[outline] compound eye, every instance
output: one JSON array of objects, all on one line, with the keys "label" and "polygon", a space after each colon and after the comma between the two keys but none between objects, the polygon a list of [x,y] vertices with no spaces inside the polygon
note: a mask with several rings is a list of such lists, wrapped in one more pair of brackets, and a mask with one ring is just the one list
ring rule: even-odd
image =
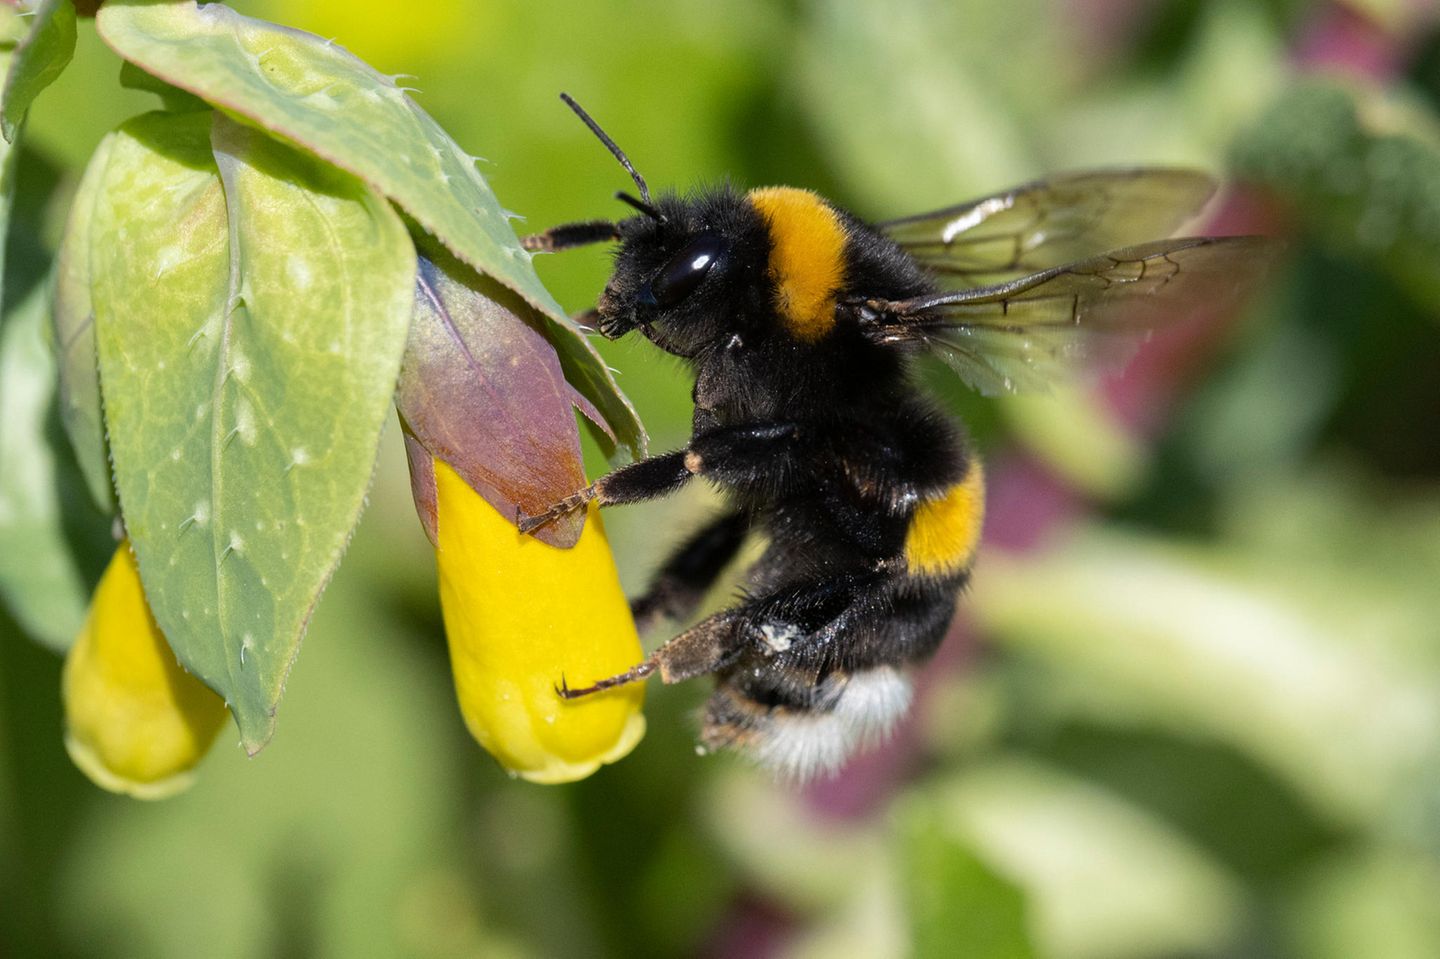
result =
[{"label": "compound eye", "polygon": [[727,249],[726,241],[716,233],[702,232],[693,239],[660,270],[647,286],[648,299],[662,308],[669,308],[678,304],[695,291]]}]

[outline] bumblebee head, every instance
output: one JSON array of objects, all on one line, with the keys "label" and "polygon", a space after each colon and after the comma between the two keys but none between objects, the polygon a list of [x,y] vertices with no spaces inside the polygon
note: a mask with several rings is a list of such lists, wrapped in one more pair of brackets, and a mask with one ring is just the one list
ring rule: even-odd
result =
[{"label": "bumblebee head", "polygon": [[636,215],[617,221],[588,221],[559,226],[523,240],[527,250],[549,252],[598,242],[619,241],[615,268],[594,313],[599,333],[613,340],[636,329],[662,349],[682,357],[694,357],[712,343],[729,339],[737,331],[729,329],[726,320],[743,314],[731,301],[745,292],[735,280],[747,271],[738,254],[755,245],[753,235],[762,226],[742,198],[728,189],[709,191],[690,200],[669,195],[653,201],[645,181],[621,149],[573,99],[562,93],[562,98],[629,172],[641,196],[620,192],[615,196],[635,210]]},{"label": "bumblebee head", "polygon": [[642,214],[619,223],[620,242],[614,269],[597,306],[599,331],[612,339],[636,329],[664,351],[692,359],[710,347],[722,345],[738,333],[751,334],[738,328],[754,311],[746,308],[746,298],[752,295],[755,252],[762,241],[756,235],[761,226],[740,197],[728,189],[707,190],[691,198],[664,197],[657,205],[658,218]]}]

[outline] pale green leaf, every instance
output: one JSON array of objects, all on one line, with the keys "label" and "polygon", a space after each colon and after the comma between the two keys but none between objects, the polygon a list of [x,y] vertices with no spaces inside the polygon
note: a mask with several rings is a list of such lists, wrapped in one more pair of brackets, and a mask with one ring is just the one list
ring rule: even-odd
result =
[{"label": "pale green leaf", "polygon": [[7,142],[14,142],[17,130],[32,101],[61,74],[73,56],[76,40],[75,10],[71,0],[41,0],[29,21],[29,31],[19,43],[6,73],[3,93],[0,97],[0,131]]},{"label": "pale green leaf", "polygon": [[1313,959],[1347,959],[1358,956],[1378,956],[1387,959],[1431,959],[1440,953],[1440,862],[1416,849],[1403,847],[1391,849],[1372,847],[1346,848],[1311,865],[1296,885],[1285,920],[1292,939],[1299,947],[1294,954]]},{"label": "pale green leaf", "polygon": [[43,334],[45,315],[45,289],[40,284],[4,319],[0,329],[0,479],[0,594],[9,610],[29,635],[58,651],[67,648],[80,627],[86,609],[86,587],[72,555],[65,533],[56,458],[45,433],[55,386],[55,361]]},{"label": "pale green leaf", "polygon": [[158,78],[144,71],[126,60],[121,66],[120,75],[120,85],[125,88],[152,93],[160,98],[164,109],[174,112],[182,112],[198,109],[205,109],[209,106],[205,101]]},{"label": "pale green leaf", "polygon": [[103,511],[113,511],[114,499],[102,415],[90,287],[90,250],[92,213],[113,140],[113,134],[99,142],[72,201],[65,230],[57,256],[53,316],[55,346],[59,359],[59,410],[82,473],[94,499]]},{"label": "pale green leaf", "polygon": [[[1383,527],[1374,520],[1352,548],[1316,539],[1265,555],[1246,555],[1246,550],[1185,548],[1150,537],[1091,529],[1040,557],[1011,557],[992,551],[977,574],[972,606],[997,642],[1044,666],[1049,697],[1100,721],[1128,725],[1137,723],[1229,744],[1295,787],[1316,809],[1336,822],[1373,829],[1414,828],[1415,808],[1436,801],[1433,771],[1440,762],[1440,688],[1405,650],[1406,640],[1434,647],[1434,617],[1416,617],[1414,588],[1408,598],[1384,597],[1383,588],[1358,580],[1353,557],[1366,549],[1387,556]],[[1250,523],[1321,529],[1336,516],[1307,515],[1294,483],[1274,486],[1279,492]],[[1435,557],[1415,552],[1393,554],[1418,579],[1437,581]],[[1339,516],[1364,507],[1331,502],[1328,512]],[[1329,556],[1340,568],[1324,567]]]},{"label": "pale green leaf", "polygon": [[100,34],[123,58],[172,84],[245,117],[375,184],[471,265],[516,290],[544,310],[557,314],[559,309],[529,267],[529,258],[517,245],[505,215],[473,163],[393,79],[379,73],[343,49],[310,34],[243,16],[221,5],[198,6],[193,2],[149,3],[108,3],[96,19]]},{"label": "pale green leaf", "polygon": [[899,846],[902,878],[911,933],[911,953],[915,958],[963,956],[973,959],[1029,959],[1036,954],[1029,938],[1025,894],[946,830],[937,811],[926,803],[913,799],[901,809],[900,826],[902,834]]},{"label": "pale green leaf", "polygon": [[[937,814],[932,841],[958,843],[1024,893],[1028,930],[1040,955],[1088,959],[1145,959],[1156,956],[1217,955],[1233,942],[1242,918],[1241,891],[1234,879],[1201,849],[1143,808],[1055,769],[1017,759],[999,759],[943,781],[924,794]],[[974,866],[955,862],[950,869],[961,875],[974,872]],[[961,948],[952,955],[972,955]]]},{"label": "pale green leaf", "polygon": [[313,607],[338,561],[361,508],[397,375],[412,303],[416,256],[403,223],[386,202],[341,172],[218,115],[191,114],[149,114],[125,124],[116,137],[95,208],[91,248],[95,315],[105,413],[123,512],[155,616],[183,663],[228,699],[248,751],[255,752],[270,738],[281,690]]},{"label": "pale green leaf", "polygon": [[[15,158],[11,145],[12,138],[7,133],[4,144],[0,144],[0,240],[7,236],[14,192]],[[17,41],[24,31],[24,19],[10,7],[0,5],[0,72],[5,72],[14,66],[18,54]],[[0,246],[0,262],[3,262],[3,246]]]},{"label": "pale green leaf", "polygon": [[[4,317],[0,330],[0,597],[29,634],[54,648],[63,650],[78,630],[85,611],[85,588],[65,538],[55,457],[45,431],[55,388],[55,362],[44,340],[45,288],[40,283]],[[9,142],[0,142],[0,240],[7,236],[15,181],[15,151]],[[20,29],[21,20],[11,9],[0,9],[0,31]],[[0,71],[13,56],[9,49],[0,51]]]},{"label": "pale green leaf", "polygon": [[620,440],[639,456],[644,446],[643,431],[600,358],[541,283],[494,196],[472,159],[396,83],[340,48],[313,35],[248,18],[216,3],[199,8],[192,2],[121,2],[106,3],[96,19],[100,34],[119,55],[160,78],[309,151],[360,178],[393,200],[462,261],[514,290],[541,311],[569,381],[601,411]]},{"label": "pale green leaf", "polygon": [[[1057,91],[1062,75],[1055,67],[1062,52],[1059,22],[1040,0],[1012,0],[998,15],[986,0],[951,0],[946,4],[914,3],[890,4],[811,2],[799,5],[808,23],[794,61],[796,80],[806,95],[802,101],[837,175],[883,217],[896,217],[961,202],[986,190],[1007,188],[1041,172],[1021,118],[1037,114]],[[1028,65],[1003,72],[992,67],[997,51],[1007,60]]]}]

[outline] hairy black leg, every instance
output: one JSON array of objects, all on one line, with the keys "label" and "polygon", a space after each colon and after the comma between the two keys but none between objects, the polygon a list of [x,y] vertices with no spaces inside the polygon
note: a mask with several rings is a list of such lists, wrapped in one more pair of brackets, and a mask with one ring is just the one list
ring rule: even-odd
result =
[{"label": "hairy black leg", "polygon": [[[927,661],[942,640],[953,616],[958,595],[969,573],[922,582],[904,573],[880,570],[850,578],[828,593],[803,587],[779,591],[756,608],[757,623],[770,648],[760,650],[762,657],[796,674],[820,677],[836,670],[853,673],[881,666],[904,666]],[[797,628],[787,631],[787,623]]]},{"label": "hairy black leg", "polygon": [[668,684],[712,672],[725,666],[744,651],[744,639],[738,639],[731,620],[731,610],[712,616],[672,639],[642,662],[623,673],[598,680],[586,687],[570,688],[563,678],[556,688],[558,694],[568,700],[645,679],[659,669],[663,681]]},{"label": "hairy black leg", "polygon": [[686,452],[682,450],[653,457],[628,465],[603,477],[584,489],[561,500],[535,516],[517,516],[517,526],[522,533],[530,532],[593,501],[603,505],[630,503],[658,497],[677,490],[694,475],[686,466]]},{"label": "hairy black leg", "polygon": [[619,239],[618,227],[613,222],[596,220],[559,225],[540,233],[526,236],[521,241],[524,249],[534,252],[555,252],[571,248]]},{"label": "hairy black leg", "polygon": [[642,633],[660,619],[683,619],[691,614],[713,582],[738,551],[750,527],[749,517],[741,511],[720,516],[687,539],[656,574],[648,590],[632,602],[631,607],[637,626]]},{"label": "hairy black leg", "polygon": [[799,449],[800,427],[793,422],[777,422],[715,428],[696,435],[687,449],[687,466],[691,471],[725,483],[749,480],[760,474],[782,472],[792,467]]},{"label": "hairy black leg", "polygon": [[593,487],[597,501],[602,505],[634,503],[656,498],[678,490],[695,475],[686,464],[687,451],[681,450],[649,458],[618,469],[597,480]]},{"label": "hairy black leg", "polygon": [[787,588],[772,594],[745,602],[709,617],[667,642],[651,656],[667,684],[722,670],[746,654],[773,654],[816,635],[851,605],[856,588],[863,577],[838,576]]},{"label": "hairy black leg", "polygon": [[562,681],[555,689],[564,698],[574,698],[646,678],[658,670],[664,682],[670,684],[720,670],[742,655],[749,646],[751,634],[747,626],[742,606],[711,616],[671,639],[641,663],[622,674],[601,679],[586,687],[573,690]]},{"label": "hairy black leg", "polygon": [[[853,673],[879,666],[901,666],[924,661],[934,652],[949,625],[964,575],[921,583],[901,572],[870,570],[784,586],[725,613],[728,644],[745,652],[739,668],[766,663],[798,680],[807,677],[813,682],[836,670]],[[664,673],[666,648],[656,653]]]},{"label": "hairy black leg", "polygon": [[560,501],[535,516],[517,516],[517,525],[521,532],[530,532],[593,501],[603,505],[633,503],[659,497],[678,490],[695,475],[707,475],[722,482],[784,468],[790,457],[798,430],[794,423],[778,423],[719,428],[695,437],[689,447],[634,463],[608,474],[586,488]]},{"label": "hairy black leg", "polygon": [[562,696],[573,698],[643,679],[658,671],[667,685],[738,666],[742,673],[756,667],[760,685],[800,703],[815,694],[818,681],[835,670],[854,672],[883,665],[900,666],[929,657],[943,635],[952,614],[958,584],[936,582],[914,593],[908,588],[898,595],[896,574],[874,569],[793,584],[718,613],[675,636],[633,669],[579,689],[557,686]]}]

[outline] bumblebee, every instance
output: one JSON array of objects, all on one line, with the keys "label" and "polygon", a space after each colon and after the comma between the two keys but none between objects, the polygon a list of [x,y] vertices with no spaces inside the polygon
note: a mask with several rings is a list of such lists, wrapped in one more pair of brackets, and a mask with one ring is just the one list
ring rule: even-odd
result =
[{"label": "bumblebee", "polygon": [[741,193],[729,187],[655,198],[622,150],[571,97],[561,96],[631,175],[640,195],[616,194],[636,212],[625,219],[564,224],[523,240],[529,250],[546,253],[598,242],[617,242],[614,271],[589,319],[607,339],[637,332],[693,370],[693,434],[686,447],[617,469],[538,515],[516,518],[525,533],[590,502],[625,505],[664,496],[701,477],[723,490],[729,508],[683,543],[632,606],[640,628],[689,617],[748,536],[762,533],[769,543],[747,574],[740,601],[679,633],[628,672],[557,691],[569,699],[658,675],[668,684],[711,674],[717,683],[703,716],[703,747],[738,749],[785,777],[801,780],[839,769],[858,746],[883,738],[910,707],[914,673],[936,652],[970,576],[984,519],[985,472],[962,426],[927,397],[914,378],[915,358],[931,351],[983,395],[1039,390],[1079,368],[1114,368],[1153,327],[1224,307],[1252,282],[1268,243],[1257,237],[1146,239],[1171,233],[1209,199],[1215,183],[1202,173],[1172,169],[1103,170],[1057,176],[948,209],[871,225],[804,188],[768,187]]}]

